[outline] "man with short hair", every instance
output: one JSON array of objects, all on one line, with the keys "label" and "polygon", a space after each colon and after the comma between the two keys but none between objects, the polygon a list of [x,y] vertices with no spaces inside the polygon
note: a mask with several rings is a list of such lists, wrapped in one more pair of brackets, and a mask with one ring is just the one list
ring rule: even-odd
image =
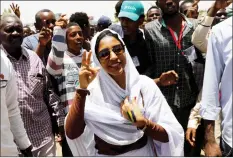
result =
[{"label": "man with short hair", "polygon": [[198,9],[199,9],[197,2],[193,0],[184,0],[180,5],[180,13],[181,13],[188,17],[188,18],[192,18],[197,19],[199,15]]},{"label": "man with short hair", "polygon": [[19,106],[21,113],[22,118],[29,138],[33,146],[33,156],[38,156],[42,157],[47,156],[55,156],[56,152],[56,148],[55,143],[54,136],[52,132],[52,126],[50,116],[48,110],[48,106],[53,106],[57,111],[55,112],[62,112],[63,108],[58,106],[61,104],[58,104],[60,101],[59,97],[54,94],[49,88],[48,83],[47,73],[45,68],[40,58],[32,51],[21,46],[23,39],[23,28],[22,23],[18,17],[14,15],[6,15],[1,17],[0,28],[0,35],[3,52],[1,53],[5,53],[11,62],[15,71],[15,75],[17,79],[17,87],[19,92],[18,96]]},{"label": "man with short hair", "polygon": [[87,14],[83,12],[77,12],[73,14],[72,14],[69,19],[70,23],[71,22],[77,23],[81,28],[83,33],[84,40],[85,40],[83,44],[83,48],[87,50],[88,51],[90,51],[91,47],[90,43],[91,37],[91,32],[90,27],[89,18]]},{"label": "man with short hair", "polygon": [[[151,61],[154,64],[149,68],[148,76],[153,79],[158,78],[162,74],[170,70],[174,71],[177,75],[176,81],[166,85],[159,85],[161,90],[164,95],[174,114],[179,122],[182,126],[185,132],[186,131],[190,113],[191,109],[195,106],[198,94],[202,86],[202,82],[204,67],[204,60],[201,53],[195,48],[191,42],[192,33],[195,29],[197,25],[197,20],[189,19],[179,12],[179,0],[158,0],[156,5],[162,9],[163,15],[161,22],[155,20],[151,22],[146,24],[145,29],[145,35],[146,41],[148,48]],[[185,156],[192,156],[191,151],[192,149],[188,142],[185,142],[184,148]],[[197,147],[200,148],[195,153],[200,153],[201,147]],[[197,142],[202,140],[196,140]]]},{"label": "man with short hair", "polygon": [[145,16],[144,15],[144,8],[143,4],[139,1],[123,1],[120,12],[118,16],[121,25],[111,25],[109,28],[117,32],[122,37],[125,44],[133,61],[135,66],[140,74],[145,73],[150,64],[146,45],[143,33],[139,28],[139,26],[143,24]]},{"label": "man with short hair", "polygon": [[51,49],[51,41],[53,29],[54,26],[56,21],[55,16],[55,15],[51,10],[47,9],[43,9],[39,11],[38,11],[35,16],[35,21],[34,25],[37,31],[38,29],[39,33],[26,37],[23,42],[22,46],[28,49],[35,51],[37,55],[41,58],[45,66],[47,63],[47,59]]},{"label": "man with short hair", "polygon": [[160,8],[156,6],[153,6],[149,8],[147,12],[147,22],[148,22],[158,19],[160,21],[162,17],[162,12]]}]

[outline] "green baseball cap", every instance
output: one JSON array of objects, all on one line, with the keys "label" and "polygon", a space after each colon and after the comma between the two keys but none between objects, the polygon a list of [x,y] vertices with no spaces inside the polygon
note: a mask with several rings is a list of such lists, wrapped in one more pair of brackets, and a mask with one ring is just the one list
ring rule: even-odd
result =
[{"label": "green baseball cap", "polygon": [[139,1],[123,1],[120,12],[118,16],[118,18],[123,17],[129,18],[130,19],[134,21],[137,21],[138,20],[140,16],[144,14],[144,8],[143,4]]}]

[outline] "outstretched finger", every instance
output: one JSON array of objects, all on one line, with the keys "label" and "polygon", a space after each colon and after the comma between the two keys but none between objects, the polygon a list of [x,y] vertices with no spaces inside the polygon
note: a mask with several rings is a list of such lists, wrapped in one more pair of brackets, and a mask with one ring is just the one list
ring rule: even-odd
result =
[{"label": "outstretched finger", "polygon": [[86,61],[86,57],[87,51],[85,50],[82,56],[82,64],[81,62],[82,66],[87,66]]},{"label": "outstretched finger", "polygon": [[87,59],[87,65],[90,65],[92,53],[92,52],[91,50],[88,54]]},{"label": "outstretched finger", "polygon": [[11,9],[14,11],[13,7],[13,3],[11,6],[10,4]]}]

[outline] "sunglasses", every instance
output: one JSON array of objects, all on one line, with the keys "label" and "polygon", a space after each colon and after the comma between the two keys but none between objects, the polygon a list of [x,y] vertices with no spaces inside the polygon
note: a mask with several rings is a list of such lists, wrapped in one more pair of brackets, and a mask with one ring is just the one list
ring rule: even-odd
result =
[{"label": "sunglasses", "polygon": [[[111,51],[110,50],[106,48],[106,49],[101,50],[98,54],[98,58],[101,59],[108,59],[110,55]],[[112,53],[113,51],[116,55],[120,55],[124,53],[124,45],[123,47],[120,43],[119,45],[116,45],[112,47]]]}]

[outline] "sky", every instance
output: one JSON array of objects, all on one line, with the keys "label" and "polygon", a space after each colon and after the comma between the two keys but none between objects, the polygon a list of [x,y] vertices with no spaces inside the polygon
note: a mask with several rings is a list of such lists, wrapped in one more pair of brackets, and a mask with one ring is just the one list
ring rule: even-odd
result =
[{"label": "sky", "polygon": [[[34,17],[37,11],[41,10],[42,9],[49,9],[53,11],[55,13],[66,13],[68,17],[73,13],[79,11],[87,12],[88,16],[93,16],[95,21],[99,20],[98,19],[101,15],[105,15],[111,18],[112,19],[114,19],[115,5],[118,1],[3,1],[1,0],[1,14],[5,8],[6,9],[10,8],[10,5],[12,2],[19,5],[20,7],[21,15],[21,19],[24,25],[25,24],[30,23],[34,23]],[[201,1],[199,4],[199,9],[202,10],[206,10],[210,7],[213,2],[214,1]],[[155,1],[143,1],[144,7],[146,12],[152,4],[153,5]]]}]

